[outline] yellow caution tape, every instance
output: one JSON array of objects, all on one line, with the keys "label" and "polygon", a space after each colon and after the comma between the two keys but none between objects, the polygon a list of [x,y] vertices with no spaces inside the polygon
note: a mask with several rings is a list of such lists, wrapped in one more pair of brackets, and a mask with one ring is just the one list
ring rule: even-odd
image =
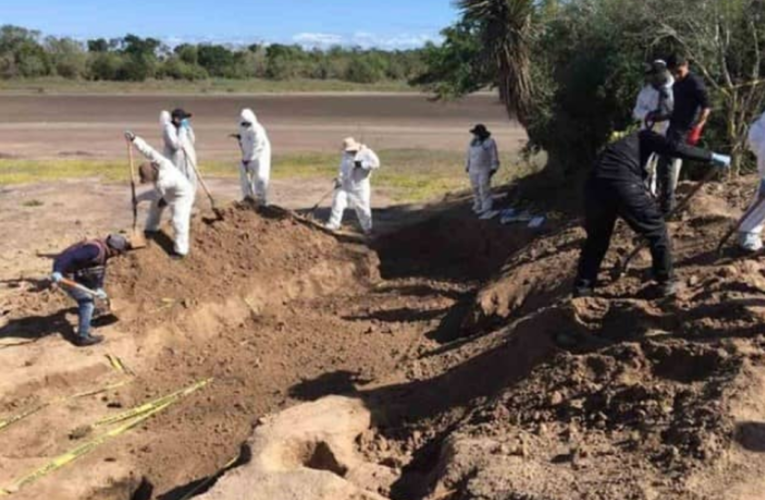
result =
[{"label": "yellow caution tape", "polygon": [[[10,488],[0,489],[0,496],[7,496],[53,472],[69,464],[90,452],[106,442],[137,426],[154,415],[166,409],[188,395],[211,383],[213,379],[206,379],[186,388],[159,399],[147,410],[121,425],[110,430],[92,440],[78,446],[64,454],[55,458],[42,467],[16,480]],[[138,408],[147,408],[148,404]]]},{"label": "yellow caution tape", "polygon": [[210,378],[201,381],[184,389],[180,390],[126,411],[120,414],[104,418],[96,422],[92,427],[101,427],[128,420],[151,411],[155,408],[169,402],[171,403],[183,398],[211,383],[214,379]]},{"label": "yellow caution tape", "polygon": [[1,431],[13,424],[30,416],[50,406],[71,400],[99,394],[126,385],[129,381],[123,381],[101,388],[87,391],[75,394],[70,396],[57,398],[26,410],[5,420],[0,420],[0,431]]},{"label": "yellow caution tape", "polygon": [[111,366],[114,370],[122,374],[135,375],[133,371],[128,368],[119,357],[109,354],[105,355]]}]

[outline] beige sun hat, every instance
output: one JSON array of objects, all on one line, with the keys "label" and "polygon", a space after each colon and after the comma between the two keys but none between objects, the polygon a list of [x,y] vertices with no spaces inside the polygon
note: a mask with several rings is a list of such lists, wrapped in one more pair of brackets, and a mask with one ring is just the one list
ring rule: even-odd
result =
[{"label": "beige sun hat", "polygon": [[359,151],[363,146],[352,137],[348,137],[343,140],[343,151],[348,152],[355,152]]}]

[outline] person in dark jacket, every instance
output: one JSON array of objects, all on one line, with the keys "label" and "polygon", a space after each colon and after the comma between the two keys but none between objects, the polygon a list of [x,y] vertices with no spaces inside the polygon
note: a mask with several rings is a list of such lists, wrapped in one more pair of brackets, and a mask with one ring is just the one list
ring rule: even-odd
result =
[{"label": "person in dark jacket", "polygon": [[78,329],[74,344],[81,347],[93,345],[102,342],[104,337],[90,334],[91,322],[95,308],[95,297],[104,300],[108,298],[104,290],[105,271],[108,260],[125,252],[129,249],[129,244],[125,237],[117,234],[111,234],[104,240],[89,240],[71,246],[62,252],[54,261],[51,280],[58,285],[65,277],[95,292],[95,296],[76,288],[65,286],[64,290],[78,303]]},{"label": "person in dark jacket", "polygon": [[646,171],[645,167],[651,155],[656,154],[711,163],[720,168],[726,168],[730,163],[730,157],[690,146],[684,143],[670,140],[650,130],[644,130],[632,134],[608,146],[598,159],[587,183],[585,191],[585,226],[587,237],[580,258],[574,292],[574,297],[589,296],[593,294],[601,264],[608,249],[617,217],[621,217],[634,231],[648,240],[653,260],[653,276],[659,285],[661,294],[665,296],[674,295],[676,291],[670,242],[665,221],[659,207],[649,193],[645,183]]},{"label": "person in dark jacket", "polygon": [[[673,93],[674,105],[666,137],[672,141],[687,143],[695,147],[711,113],[710,99],[703,79],[690,71],[689,61],[686,57],[675,55],[667,59],[667,66],[676,79],[672,89]],[[664,156],[658,164],[658,177],[660,189],[660,203],[662,210],[665,215],[675,207],[675,191],[679,179],[682,162],[678,159]]]}]

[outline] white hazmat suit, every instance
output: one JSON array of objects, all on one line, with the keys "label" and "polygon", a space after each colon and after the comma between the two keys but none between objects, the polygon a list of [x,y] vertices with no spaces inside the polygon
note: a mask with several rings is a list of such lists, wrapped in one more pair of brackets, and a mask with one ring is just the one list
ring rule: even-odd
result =
[{"label": "white hazmat suit", "polygon": [[474,194],[473,210],[477,213],[485,213],[491,211],[493,206],[493,202],[491,190],[491,178],[500,166],[497,145],[493,138],[489,137],[482,141],[475,137],[471,142],[468,149],[466,163],[466,170],[469,175]]},{"label": "white hazmat suit", "polygon": [[164,156],[173,163],[178,170],[187,178],[196,192],[198,183],[196,173],[194,168],[197,164],[197,157],[195,147],[195,134],[190,124],[185,126],[177,127],[172,123],[171,114],[167,111],[162,111],[160,115],[160,122],[163,132]]},{"label": "white hazmat suit", "polygon": [[[653,84],[648,84],[643,87],[638,95],[633,113],[633,118],[641,123],[641,130],[649,129],[649,125],[646,120],[650,112],[658,112],[668,117],[665,121],[652,123],[652,130],[661,135],[665,135],[669,127],[669,115],[674,107],[674,100],[672,88],[674,84],[674,78],[669,76],[668,80],[658,89]],[[657,187],[657,180],[656,169],[658,165],[659,157],[653,153],[646,166],[649,174],[647,182],[651,193],[655,195]],[[675,158],[674,162],[681,162],[683,161]]]},{"label": "white hazmat suit", "polygon": [[[759,187],[750,208],[759,202],[765,195],[765,114],[762,114],[751,126],[748,135],[748,147],[757,157],[758,172],[760,177],[760,182]],[[765,203],[763,203],[743,221],[739,229],[739,245],[746,250],[751,251],[760,251],[763,247],[761,236],[765,222]]]},{"label": "white hazmat suit", "polygon": [[242,193],[245,199],[249,198],[257,201],[265,207],[268,203],[268,188],[270,179],[271,161],[271,145],[264,127],[259,123],[255,114],[251,109],[243,109],[240,115],[239,133],[242,158],[240,169],[240,178]]},{"label": "white hazmat suit", "polygon": [[142,139],[137,137],[132,141],[136,148],[151,162],[158,167],[158,175],[155,185],[155,189],[147,192],[138,197],[138,201],[150,201],[151,205],[146,224],[146,231],[159,231],[161,218],[164,208],[158,204],[163,198],[172,212],[171,223],[174,233],[174,250],[177,255],[186,256],[189,252],[189,236],[191,212],[194,200],[194,190],[192,185],[170,160],[161,155]]},{"label": "white hazmat suit", "polygon": [[[337,189],[335,190],[330,218],[326,227],[332,230],[338,230],[341,226],[344,211],[349,205],[354,208],[362,230],[367,234],[371,233],[373,224],[371,206],[371,173],[380,167],[380,160],[374,151],[363,145],[358,144],[350,139],[346,139],[345,148],[341,160],[337,181]],[[350,144],[356,144],[357,150]]]}]

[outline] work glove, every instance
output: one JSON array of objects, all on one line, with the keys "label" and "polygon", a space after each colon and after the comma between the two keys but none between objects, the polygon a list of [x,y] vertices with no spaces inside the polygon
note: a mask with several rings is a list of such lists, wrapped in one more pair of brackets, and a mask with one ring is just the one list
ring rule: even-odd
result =
[{"label": "work glove", "polygon": [[132,142],[133,142],[136,137],[136,136],[133,132],[128,130],[124,134],[127,141]]},{"label": "work glove", "polygon": [[63,275],[59,272],[53,272],[50,276],[51,281],[56,284],[60,283],[63,279]]},{"label": "work glove", "polygon": [[362,162],[360,161],[355,161],[354,163],[354,167],[357,168],[363,168]]},{"label": "work glove", "polygon": [[104,301],[108,299],[108,296],[104,289],[99,288],[94,291],[94,296],[95,298],[100,300],[104,300]]},{"label": "work glove", "polygon": [[719,153],[712,153],[712,164],[716,167],[723,169],[729,168],[731,161],[731,157],[727,155],[717,154]]},{"label": "work glove", "polygon": [[495,169],[493,170],[491,170],[489,174],[491,179],[492,177],[493,179],[493,177],[497,172],[499,170]]},{"label": "work glove", "polygon": [[168,202],[163,198],[160,198],[159,202],[158,200],[158,207],[160,208],[164,208],[168,206]]},{"label": "work glove", "polygon": [[241,140],[241,135],[239,134],[229,134],[229,137],[234,138],[238,140]]}]

